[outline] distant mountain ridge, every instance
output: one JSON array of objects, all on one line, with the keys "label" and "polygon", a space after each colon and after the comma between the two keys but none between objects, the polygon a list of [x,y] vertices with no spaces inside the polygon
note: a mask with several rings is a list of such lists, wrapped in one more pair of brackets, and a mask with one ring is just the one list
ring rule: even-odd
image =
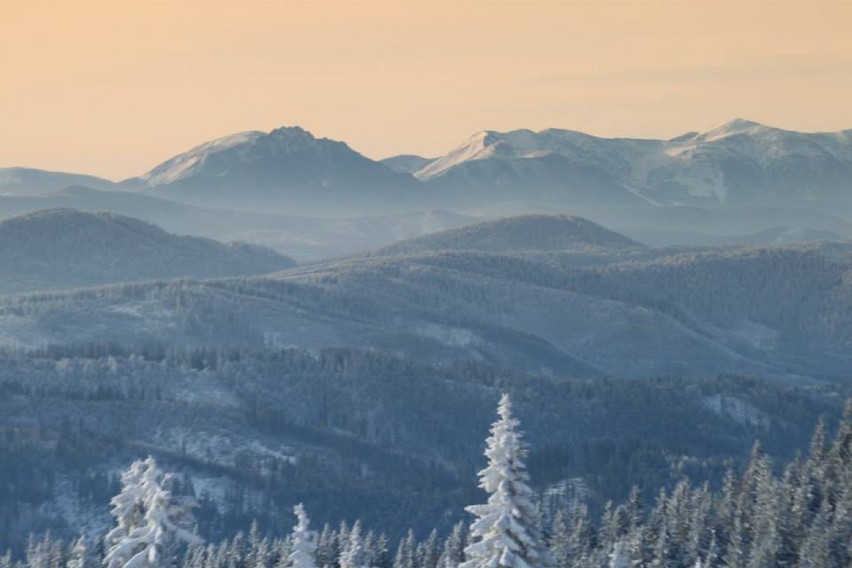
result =
[{"label": "distant mountain ridge", "polygon": [[348,207],[365,207],[409,202],[421,185],[409,174],[399,173],[354,151],[345,143],[325,138],[317,138],[301,127],[282,127],[267,133],[254,131],[241,133],[210,141],[166,161],[141,177],[126,181],[125,185],[151,194],[176,200],[238,209],[245,208],[284,210],[297,207],[303,212],[314,210],[327,212]]},{"label": "distant mountain ridge", "polygon": [[234,276],[272,272],[293,266],[293,261],[268,249],[244,244],[222,244],[208,239],[173,235],[153,225],[128,217],[105,213],[95,214],[66,209],[41,211],[0,222],[0,293],[23,292],[42,289],[78,287],[117,282],[184,277]]},{"label": "distant mountain ridge", "polygon": [[[249,131],[211,140],[164,162],[143,175],[117,184],[96,178],[17,168],[0,170],[0,195],[36,195],[73,185],[128,190],[192,205],[258,213],[318,217],[349,217],[440,209],[462,212],[517,203],[536,204],[535,213],[555,208],[574,211],[617,228],[627,215],[647,221],[659,210],[674,211],[673,220],[695,208],[728,214],[748,208],[781,210],[785,213],[770,224],[736,228],[739,232],[763,230],[781,224],[802,228],[804,210],[825,215],[852,215],[852,129],[831,133],[800,133],[737,119],[704,132],[691,132],[668,140],[604,138],[570,130],[552,129],[478,132],[446,155],[433,158],[405,154],[378,161],[367,158],[343,142],[318,137],[299,127],[282,127],[269,132]],[[807,223],[817,230],[836,230],[828,225]],[[671,229],[684,230],[683,223]]]},{"label": "distant mountain ridge", "polygon": [[32,196],[63,189],[69,186],[85,185],[94,189],[108,190],[118,188],[114,182],[93,176],[63,172],[56,172],[30,168],[13,167],[11,168],[0,168],[0,196]]},{"label": "distant mountain ridge", "polygon": [[418,171],[426,167],[436,159],[432,158],[427,158],[417,155],[398,155],[381,160],[382,163],[391,169],[399,173],[413,174]]},{"label": "distant mountain ridge", "polygon": [[454,188],[458,191],[487,191],[510,194],[528,189],[536,199],[545,196],[561,202],[590,198],[576,195],[578,184],[628,203],[635,196],[654,206],[696,205],[721,206],[776,202],[780,200],[852,204],[852,130],[830,133],[800,133],[766,126],[742,119],[736,119],[704,133],[689,133],[669,140],[602,138],[574,131],[553,129],[540,131],[518,130],[507,132],[484,131],[476,134],[451,152],[431,162],[414,175],[429,185]]}]

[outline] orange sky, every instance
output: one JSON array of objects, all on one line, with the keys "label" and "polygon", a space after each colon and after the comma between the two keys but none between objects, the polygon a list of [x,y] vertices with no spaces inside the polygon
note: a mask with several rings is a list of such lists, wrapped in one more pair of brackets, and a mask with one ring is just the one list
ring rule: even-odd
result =
[{"label": "orange sky", "polygon": [[144,0],[0,0],[0,167],[16,165],[90,173],[116,179],[142,173],[160,161],[205,140],[238,131],[299,124],[318,135],[342,139],[372,158],[407,152],[431,155],[446,152],[477,130],[562,127],[603,135],[668,137],[743,117],[790,129],[835,130],[852,127],[852,0],[585,0],[430,0],[236,0],[178,1]]}]

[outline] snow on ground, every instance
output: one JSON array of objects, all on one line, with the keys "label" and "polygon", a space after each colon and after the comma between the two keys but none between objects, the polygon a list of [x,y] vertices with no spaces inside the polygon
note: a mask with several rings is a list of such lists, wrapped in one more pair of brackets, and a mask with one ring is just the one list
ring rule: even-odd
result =
[{"label": "snow on ground", "polygon": [[156,431],[153,437],[155,443],[175,452],[179,452],[204,462],[208,462],[226,466],[234,466],[250,455],[253,460],[259,458],[277,462],[285,462],[289,464],[295,464],[298,459],[291,447],[281,446],[274,448],[263,444],[260,440],[256,440],[249,446],[245,445],[242,438],[233,437],[227,434],[208,431],[202,431],[181,427],[163,428]]},{"label": "snow on ground", "polygon": [[739,398],[718,394],[703,398],[702,402],[703,406],[721,416],[724,416],[732,419],[739,424],[764,428],[768,428],[771,423],[771,418],[765,413],[750,403]]},{"label": "snow on ground", "polygon": [[482,343],[481,339],[469,329],[450,327],[434,324],[427,324],[418,330],[420,335],[433,339],[445,345],[453,347],[468,347]]},{"label": "snow on ground", "polygon": [[169,160],[141,177],[149,187],[153,187],[170,184],[190,176],[194,173],[198,166],[202,165],[208,156],[234,147],[243,144],[249,143],[263,135],[260,131],[249,131],[223,137],[206,143],[192,149]]},{"label": "snow on ground", "polygon": [[79,534],[88,535],[97,535],[106,533],[112,526],[112,519],[106,512],[106,508],[88,505],[81,502],[78,496],[78,492],[71,480],[64,476],[57,476],[54,491],[54,499],[47,501],[39,509],[39,513],[47,517],[63,519],[69,526],[73,527]]}]

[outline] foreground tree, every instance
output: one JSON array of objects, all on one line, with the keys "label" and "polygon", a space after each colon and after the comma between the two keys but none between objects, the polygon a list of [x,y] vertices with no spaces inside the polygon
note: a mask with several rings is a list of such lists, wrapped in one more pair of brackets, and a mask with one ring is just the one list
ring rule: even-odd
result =
[{"label": "foreground tree", "polygon": [[117,519],[117,527],[108,533],[106,540],[109,548],[104,559],[107,568],[157,568],[171,566],[174,562],[174,549],[182,543],[189,544],[201,543],[192,530],[193,520],[190,511],[192,499],[174,497],[168,488],[172,478],[160,470],[153,458],[149,456],[146,460],[134,462],[122,477],[123,490],[111,500],[113,516]]},{"label": "foreground tree", "polygon": [[480,472],[480,487],[490,494],[487,504],[470,506],[465,509],[477,517],[470,527],[471,543],[465,550],[467,560],[459,568],[534,568],[549,565],[549,555],[543,543],[538,513],[534,503],[534,493],[527,484],[529,479],[524,462],[527,451],[518,428],[520,422],[512,416],[509,394],[504,394],[501,399],[498,412],[500,417],[492,426],[485,453],[489,460],[488,466]]},{"label": "foreground tree", "polygon": [[317,547],[313,531],[309,530],[309,520],[303,505],[300,503],[294,507],[294,513],[297,518],[297,524],[294,528],[291,537],[291,551],[288,558],[288,565],[292,568],[316,568],[316,563],[314,559],[314,553]]}]

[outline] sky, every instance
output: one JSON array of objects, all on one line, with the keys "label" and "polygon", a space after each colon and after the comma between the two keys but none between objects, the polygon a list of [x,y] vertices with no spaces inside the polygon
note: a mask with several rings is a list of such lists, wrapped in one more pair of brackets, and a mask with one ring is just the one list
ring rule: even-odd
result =
[{"label": "sky", "polygon": [[691,130],[706,130],[738,116],[791,130],[828,131],[852,128],[852,0],[429,0],[0,0],[0,167],[21,166],[94,174],[116,180],[141,174],[171,156],[207,140],[235,132],[298,124],[319,136],[343,140],[362,153],[376,159],[402,153],[442,155],[479,130],[567,128],[604,136],[669,138]]}]

